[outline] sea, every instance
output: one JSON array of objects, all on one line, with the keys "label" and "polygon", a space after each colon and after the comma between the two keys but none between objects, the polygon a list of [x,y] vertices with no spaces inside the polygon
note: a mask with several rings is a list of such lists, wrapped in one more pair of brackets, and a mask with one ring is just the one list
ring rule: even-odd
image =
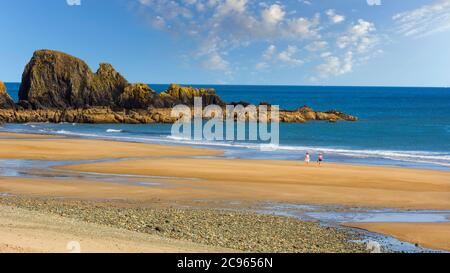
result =
[{"label": "sea", "polygon": [[[280,123],[280,144],[267,147],[267,143],[256,141],[195,141],[171,136],[171,124],[134,125],[130,124],[52,124],[48,123],[38,124],[0,124],[0,131],[43,133],[138,142],[196,146],[223,149],[227,158],[239,158],[287,160],[302,160],[308,151],[314,160],[319,153],[324,153],[325,161],[349,164],[362,164],[446,170],[450,170],[450,88],[394,87],[292,86],[209,85],[192,85],[196,87],[213,87],[225,102],[244,101],[255,104],[266,101],[283,109],[294,109],[306,105],[320,111],[335,109],[360,117],[358,122],[343,122],[332,123],[321,121],[315,121],[302,124],[288,123]],[[19,83],[6,83],[8,91],[14,100],[18,99]],[[169,86],[162,84],[148,84],[158,92],[164,91]]]}]

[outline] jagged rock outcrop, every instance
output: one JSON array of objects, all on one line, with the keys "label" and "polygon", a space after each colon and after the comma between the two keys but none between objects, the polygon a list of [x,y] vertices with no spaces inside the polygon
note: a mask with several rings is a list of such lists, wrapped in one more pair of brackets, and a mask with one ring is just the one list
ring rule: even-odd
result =
[{"label": "jagged rock outcrop", "polygon": [[0,109],[13,109],[15,108],[15,104],[14,102],[7,92],[7,90],[5,85],[1,80],[0,82]]},{"label": "jagged rock outcrop", "polygon": [[358,121],[358,118],[354,116],[348,114],[335,110],[331,110],[324,113],[331,115],[333,115],[337,117],[336,119],[332,120],[333,119],[329,117],[331,116],[326,117],[328,118],[326,119],[332,122],[337,120],[354,121]]},{"label": "jagged rock outcrop", "polygon": [[90,88],[91,92],[88,92],[89,98],[86,102],[87,105],[94,106],[114,106],[117,104],[118,98],[124,91],[128,84],[127,80],[119,73],[115,70],[111,64],[102,63],[97,71],[94,75],[92,82],[91,80]]},{"label": "jagged rock outcrop", "polygon": [[241,105],[245,107],[249,106],[250,104],[251,106],[251,103],[243,101],[238,101],[240,102],[233,102],[229,103],[229,105],[238,106],[236,105]]},{"label": "jagged rock outcrop", "polygon": [[153,105],[154,100],[157,95],[155,91],[154,91],[146,84],[139,83],[137,84],[131,84],[125,87],[124,91],[118,98],[118,105],[123,108],[130,109],[146,109]]},{"label": "jagged rock outcrop", "polygon": [[[171,116],[171,108],[126,109],[120,110],[114,110],[109,107],[93,107],[84,109],[48,109],[26,110],[15,111],[14,109],[0,109],[0,123],[16,123],[39,122],[47,122],[58,123],[62,122],[75,123],[119,123],[140,124],[163,123],[173,123],[179,119]],[[345,115],[341,115],[339,113],[315,112],[312,110],[314,114],[314,118],[298,110],[294,111],[279,110],[279,122],[286,123],[302,123],[311,120],[323,120],[333,122],[340,120],[357,121],[356,117]],[[243,117],[245,120],[256,121],[259,115],[256,113],[246,113]],[[266,120],[271,121],[270,109],[267,114]],[[223,112],[225,119],[226,111]]]},{"label": "jagged rock outcrop", "polygon": [[16,111],[8,109],[0,109],[0,123],[13,123],[44,122],[59,123],[63,122],[72,123],[89,123],[93,124],[100,123],[112,123],[141,124],[164,123],[173,123],[177,120],[175,117],[171,117],[171,108],[145,110],[141,109],[129,110],[125,109],[121,111],[115,111],[108,107],[93,107],[86,109],[68,109],[64,110],[56,109],[48,109],[26,110]]},{"label": "jagged rock outcrop", "polygon": [[109,64],[101,64],[97,72],[93,73],[86,63],[82,60],[64,53],[50,50],[38,50],[34,54],[31,60],[26,66],[22,76],[22,81],[19,92],[19,96],[20,104],[37,109],[55,108],[59,109],[68,108],[79,108],[93,106],[112,106],[117,98],[129,83]]},{"label": "jagged rock outcrop", "polygon": [[206,88],[201,88],[185,87],[174,84],[171,84],[166,92],[161,92],[160,97],[165,98],[171,97],[180,103],[190,106],[194,106],[194,97],[201,97],[204,106],[215,104],[215,105],[224,106],[225,104],[216,93],[214,89]]}]

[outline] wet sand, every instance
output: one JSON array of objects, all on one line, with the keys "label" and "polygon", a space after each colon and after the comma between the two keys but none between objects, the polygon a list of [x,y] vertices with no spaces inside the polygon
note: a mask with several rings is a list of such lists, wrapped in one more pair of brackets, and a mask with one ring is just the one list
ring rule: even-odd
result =
[{"label": "wet sand", "polygon": [[[28,178],[6,177],[0,177],[0,193],[7,194],[40,197],[56,197],[75,198],[95,200],[101,199],[124,200],[131,200],[152,203],[156,200],[164,199],[168,201],[185,200],[192,200],[192,196],[190,193],[189,188],[181,184],[185,181],[169,180],[165,181],[166,185],[160,186],[141,186],[101,182],[90,180],[64,179],[65,180],[53,179],[40,179]],[[203,197],[208,197],[209,191],[203,194],[197,195]]]},{"label": "wet sand", "polygon": [[346,226],[354,227],[395,237],[400,240],[409,242],[413,244],[417,244],[422,247],[450,251],[450,223],[348,223]]},{"label": "wet sand", "polygon": [[[357,166],[337,164],[326,164],[321,167],[315,165],[305,166],[302,162],[286,161],[209,159],[167,159],[132,160],[116,162],[85,164],[61,167],[61,169],[89,172],[162,176],[172,176],[182,178],[197,178],[202,180],[193,182],[186,182],[183,186],[183,193],[189,198],[230,199],[238,200],[282,202],[312,204],[335,204],[353,206],[400,208],[407,209],[450,209],[450,172],[440,171],[379,167]],[[176,194],[178,189],[172,188],[165,189]]]}]

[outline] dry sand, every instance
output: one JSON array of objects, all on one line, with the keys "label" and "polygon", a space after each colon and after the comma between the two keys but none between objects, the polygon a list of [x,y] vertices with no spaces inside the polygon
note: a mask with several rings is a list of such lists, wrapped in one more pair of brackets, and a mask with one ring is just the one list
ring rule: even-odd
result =
[{"label": "dry sand", "polygon": [[450,251],[450,223],[348,223],[347,226],[363,229],[395,237],[400,240],[410,242],[414,244],[418,244],[422,247]]},{"label": "dry sand", "polygon": [[105,226],[62,217],[46,213],[38,212],[12,207],[0,205],[0,253],[19,252],[28,253],[32,252],[45,253],[49,252],[54,253],[67,253],[79,245],[69,242],[78,242],[82,252],[90,253],[94,252],[159,253],[166,252],[170,253],[179,252],[185,253],[194,252],[230,252],[230,250],[221,248],[200,245],[190,242],[163,238],[158,236],[115,228]]}]

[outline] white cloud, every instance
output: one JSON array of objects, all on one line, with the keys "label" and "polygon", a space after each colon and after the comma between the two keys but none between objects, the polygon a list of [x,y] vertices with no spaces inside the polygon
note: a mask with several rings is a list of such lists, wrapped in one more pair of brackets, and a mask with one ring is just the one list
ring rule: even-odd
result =
[{"label": "white cloud", "polygon": [[278,23],[283,20],[284,16],[285,16],[285,12],[281,6],[277,4],[273,4],[275,5],[272,5],[268,8],[263,10],[262,13],[262,17],[264,21],[265,22],[273,25]]},{"label": "white cloud", "polygon": [[330,56],[333,54],[330,52],[323,52],[323,54],[322,52],[320,56],[323,58],[325,58]]},{"label": "white cloud", "polygon": [[265,51],[262,56],[264,60],[268,60],[272,59],[272,58],[274,55],[276,51],[276,49],[275,45],[270,45]]},{"label": "white cloud", "polygon": [[302,17],[290,20],[288,23],[288,35],[292,37],[303,38],[311,38],[318,37],[320,36],[317,28],[320,22],[320,18],[317,14],[312,20],[305,18]]},{"label": "white cloud", "polygon": [[275,64],[279,63],[292,66],[296,66],[303,65],[304,61],[294,56],[300,51],[297,47],[292,45],[288,45],[284,51],[278,52],[274,45],[270,45],[263,53],[261,62],[257,63],[256,68],[259,69],[264,69],[268,67],[268,62],[270,61]]},{"label": "white cloud", "polygon": [[[290,43],[299,42],[309,39],[320,39],[320,15],[316,14],[310,18],[303,16],[299,16],[292,12],[287,13],[280,2],[269,4],[245,0],[184,0],[180,1],[166,0],[139,0],[140,5],[138,10],[154,28],[166,30],[178,36],[189,35],[192,41],[197,41],[199,46],[198,51],[194,56],[208,64],[215,63],[216,65],[203,65],[203,67],[225,67],[225,62],[231,67],[225,58],[227,52],[259,42],[272,42],[286,41]],[[292,58],[291,63],[300,63],[298,59]],[[287,55],[283,55],[287,61]]]},{"label": "white cloud", "polygon": [[336,45],[339,50],[333,53],[328,51],[321,54],[322,62],[316,68],[319,78],[327,78],[331,76],[338,76],[352,72],[355,66],[361,64],[377,54],[376,46],[379,44],[379,38],[375,33],[376,29],[374,23],[361,19],[359,19],[356,23],[352,23],[345,32],[338,36],[336,40]]},{"label": "white cloud", "polygon": [[393,18],[397,25],[397,32],[405,36],[418,37],[425,36],[440,32],[449,31],[450,29],[450,0],[439,0],[416,9],[407,11],[394,15]]},{"label": "white cloud", "polygon": [[324,41],[315,41],[309,44],[305,47],[307,50],[312,52],[316,51],[320,51],[326,49],[328,46],[328,42]]},{"label": "white cloud", "polygon": [[255,67],[258,70],[264,70],[268,68],[269,68],[269,67],[268,63],[264,62],[260,62],[256,64]]},{"label": "white cloud", "polygon": [[343,49],[354,47],[359,53],[363,53],[368,51],[376,45],[379,39],[373,34],[376,30],[375,25],[372,23],[361,19],[360,18],[356,24],[352,24],[346,33],[342,35],[337,38],[336,44],[338,48]]},{"label": "white cloud", "polygon": [[337,14],[335,10],[331,9],[330,9],[325,12],[329,19],[332,23],[337,24],[345,21],[345,16]]},{"label": "white cloud", "polygon": [[247,0],[227,0],[222,3],[218,5],[217,10],[216,16],[220,17],[234,12],[237,13],[242,13],[246,11]]},{"label": "white cloud", "polygon": [[341,58],[328,54],[324,55],[323,56],[325,62],[316,67],[318,72],[321,78],[326,78],[330,76],[337,76],[352,72],[353,66],[353,54],[350,50]]},{"label": "white cloud", "polygon": [[357,24],[355,24],[351,27],[349,31],[351,35],[357,36],[359,37],[364,36],[375,30],[375,27],[373,23],[360,19],[359,19]]},{"label": "white cloud", "polygon": [[295,56],[294,55],[298,53],[298,48],[294,46],[290,45],[289,45],[286,50],[279,53],[277,57],[278,60],[286,64],[294,66],[298,66],[303,64],[304,63],[301,59],[295,58]]},{"label": "white cloud", "polygon": [[[310,65],[316,68],[320,75],[340,75],[351,72],[355,65],[363,58],[370,54],[378,43],[375,25],[368,21],[360,19],[347,25],[345,16],[331,9],[324,13],[307,16],[300,9],[296,10],[284,5],[282,1],[264,2],[245,0],[139,0],[137,9],[144,18],[151,23],[152,27],[162,29],[182,38],[187,37],[189,42],[186,48],[192,48],[192,42],[196,48],[186,55],[194,62],[200,64],[203,68],[216,71],[237,72],[240,65],[244,62],[251,62],[251,67],[258,70],[276,67],[299,66],[308,62],[315,62]],[[260,57],[248,58],[234,61],[234,51],[260,44],[268,45]],[[300,57],[300,48],[309,54]],[[328,20],[337,26],[330,27]],[[311,4],[311,1],[303,1],[304,4]],[[317,60],[321,61],[318,66]]]},{"label": "white cloud", "polygon": [[206,60],[204,62],[203,60],[202,66],[206,69],[210,70],[223,71],[228,71],[229,69],[229,63],[220,56],[217,52],[212,52],[212,53],[208,55]]}]

